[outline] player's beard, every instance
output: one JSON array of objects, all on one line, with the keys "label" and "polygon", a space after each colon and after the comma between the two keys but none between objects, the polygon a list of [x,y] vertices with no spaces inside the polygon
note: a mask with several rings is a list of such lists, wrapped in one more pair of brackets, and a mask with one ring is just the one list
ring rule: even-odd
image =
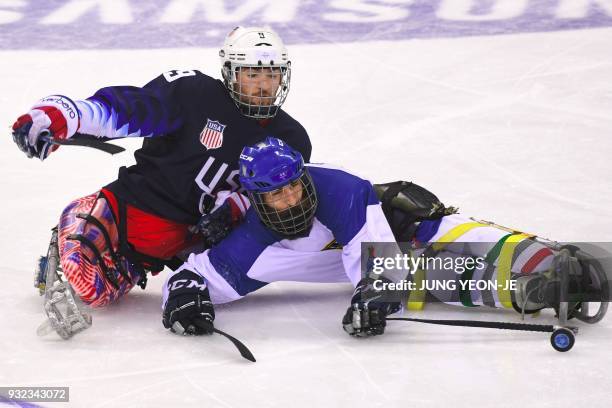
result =
[{"label": "player's beard", "polygon": [[278,108],[275,104],[277,98],[275,95],[271,96],[263,95],[255,95],[251,96],[247,95],[240,95],[240,104],[242,108],[250,114],[269,116],[269,115],[274,116]]},{"label": "player's beard", "polygon": [[274,105],[275,100],[277,99],[276,95],[269,95],[266,93],[261,93],[263,94],[245,95],[240,98],[242,102],[253,107],[257,107],[268,108]]}]

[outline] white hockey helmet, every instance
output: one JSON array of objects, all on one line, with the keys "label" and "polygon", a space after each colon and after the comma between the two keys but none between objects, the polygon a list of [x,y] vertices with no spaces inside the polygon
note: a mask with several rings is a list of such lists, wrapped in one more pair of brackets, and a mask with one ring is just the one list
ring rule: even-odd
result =
[{"label": "white hockey helmet", "polygon": [[[283,42],[276,32],[269,27],[237,27],[227,35],[223,47],[219,52],[222,64],[222,75],[224,83],[237,106],[245,116],[257,119],[273,118],[285,100],[289,91],[290,83],[290,63],[287,50]],[[280,82],[276,83],[243,89],[237,77],[244,72],[251,77],[269,77]]]}]

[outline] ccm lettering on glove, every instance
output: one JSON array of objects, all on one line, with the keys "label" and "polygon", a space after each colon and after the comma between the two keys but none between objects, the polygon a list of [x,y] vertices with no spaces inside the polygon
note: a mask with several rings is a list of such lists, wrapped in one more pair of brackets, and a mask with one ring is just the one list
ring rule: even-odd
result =
[{"label": "ccm lettering on glove", "polygon": [[167,299],[164,305],[163,312],[162,322],[165,328],[169,329],[174,333],[185,335],[194,335],[209,334],[213,333],[213,322],[215,317],[213,304],[211,303],[209,292],[203,277],[196,273],[186,269],[184,269],[174,275],[167,281],[165,291],[167,294]]}]

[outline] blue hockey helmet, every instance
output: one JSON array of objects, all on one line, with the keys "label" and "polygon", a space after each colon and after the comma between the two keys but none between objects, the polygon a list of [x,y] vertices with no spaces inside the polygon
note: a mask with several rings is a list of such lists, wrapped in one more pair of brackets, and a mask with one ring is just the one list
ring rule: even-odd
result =
[{"label": "blue hockey helmet", "polygon": [[265,141],[243,149],[239,160],[240,174],[239,181],[246,190],[252,203],[255,208],[261,221],[269,228],[287,237],[303,236],[309,232],[313,222],[317,204],[317,196],[312,180],[305,167],[302,155],[280,139],[268,136]]}]

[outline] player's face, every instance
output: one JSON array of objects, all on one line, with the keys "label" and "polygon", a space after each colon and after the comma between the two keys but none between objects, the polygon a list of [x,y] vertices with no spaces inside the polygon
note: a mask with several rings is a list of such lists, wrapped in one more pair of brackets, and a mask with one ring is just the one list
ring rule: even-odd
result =
[{"label": "player's face", "polygon": [[269,106],[273,104],[276,99],[277,92],[280,86],[282,78],[282,74],[280,68],[272,68],[264,67],[260,68],[254,67],[243,67],[236,72],[237,88],[241,101],[247,104],[257,106]]},{"label": "player's face", "polygon": [[263,194],[263,200],[266,205],[277,211],[283,211],[297,205],[302,200],[303,192],[303,187],[301,181],[298,179],[280,189]]}]

